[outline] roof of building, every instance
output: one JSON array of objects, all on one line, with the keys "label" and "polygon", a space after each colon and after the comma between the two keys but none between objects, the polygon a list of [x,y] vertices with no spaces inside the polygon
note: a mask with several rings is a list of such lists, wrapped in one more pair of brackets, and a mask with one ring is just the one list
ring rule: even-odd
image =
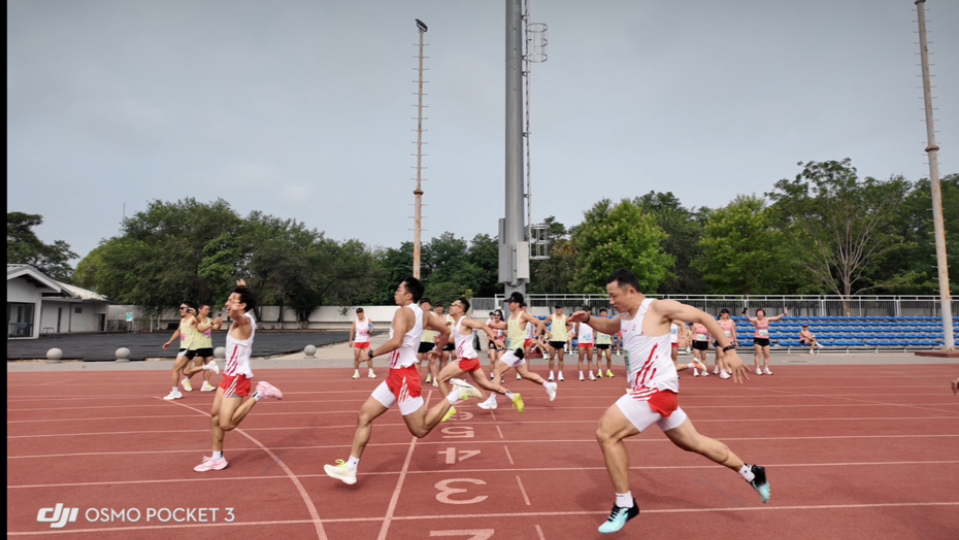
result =
[{"label": "roof of building", "polygon": [[104,296],[82,288],[60,282],[51,278],[31,265],[21,264],[7,264],[7,278],[8,280],[24,277],[32,281],[47,292],[79,300],[96,301],[107,301],[108,299]]}]

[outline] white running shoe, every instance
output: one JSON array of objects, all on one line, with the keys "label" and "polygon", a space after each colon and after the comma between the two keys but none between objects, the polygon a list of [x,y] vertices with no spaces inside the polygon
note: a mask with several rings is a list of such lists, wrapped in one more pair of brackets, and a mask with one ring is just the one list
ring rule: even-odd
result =
[{"label": "white running shoe", "polygon": [[549,397],[549,401],[554,401],[556,397],[558,385],[554,382],[548,382],[545,386],[546,391]]},{"label": "white running shoe", "polygon": [[203,369],[212,371],[216,374],[219,374],[220,371],[217,363],[215,360],[211,360],[211,361],[207,363],[202,366]]},{"label": "white running shoe", "polygon": [[579,379],[578,379],[580,382],[585,381],[585,378],[582,372],[580,372],[579,377]]},{"label": "white running shoe", "polygon": [[435,380],[433,380],[431,384],[433,385],[431,386],[437,387],[439,386],[437,381]]},{"label": "white running shoe", "polygon": [[259,381],[256,387],[256,392],[261,392],[264,397],[273,398],[280,400],[284,399],[281,391],[277,388],[271,385],[265,381]]},{"label": "white running shoe", "polygon": [[516,379],[518,380],[522,380],[522,377],[517,371],[516,375]]},{"label": "white running shoe", "polygon": [[357,470],[349,470],[346,463],[342,460],[336,460],[336,465],[324,465],[324,470],[328,476],[338,479],[349,485],[355,484],[356,482]]},{"label": "white running shoe", "polygon": [[430,374],[428,374],[426,378],[426,383],[431,383],[432,381],[432,375]]},{"label": "white running shoe", "polygon": [[186,378],[184,378],[181,382],[184,391],[188,392],[192,392],[192,385],[190,379]]},{"label": "white running shoe", "polygon": [[360,377],[358,370],[357,372],[356,370],[351,378],[354,379],[359,379]]},{"label": "white running shoe", "polygon": [[732,376],[725,370],[721,370],[719,376],[722,379],[728,379]]},{"label": "white running shoe", "polygon": [[373,370],[369,370],[368,374],[368,378],[374,379],[377,377]]},{"label": "white running shoe", "polygon": [[693,376],[695,377],[699,377],[699,373],[698,369],[694,367],[692,371],[693,371]]},{"label": "white running shoe", "polygon": [[713,375],[719,375],[720,371],[720,369],[718,365],[714,367]]},{"label": "white running shoe", "polygon": [[551,382],[554,381],[554,376],[552,374],[548,377],[547,381]]},{"label": "white running shoe", "polygon": [[482,399],[484,396],[481,391],[463,380],[459,379],[451,379],[451,382],[455,388],[459,389],[464,399],[471,398]]},{"label": "white running shoe", "polygon": [[210,392],[215,391],[217,387],[211,385],[208,381],[204,381],[204,383],[199,391],[204,392]]},{"label": "white running shoe", "polygon": [[756,375],[761,375],[763,374],[761,369],[757,367],[755,371]]},{"label": "white running shoe", "polygon": [[763,370],[763,374],[768,375],[773,375],[773,372],[767,367]]},{"label": "white running shoe", "polygon": [[183,397],[182,393],[178,390],[171,390],[171,392],[166,396],[162,399],[169,401],[180,399]]},{"label": "white running shoe", "polygon": [[563,375],[561,371],[558,376],[557,381],[561,382],[565,380]]},{"label": "white running shoe", "polygon": [[495,398],[495,394],[491,394],[489,399],[478,404],[477,406],[483,409],[488,410],[496,409],[498,405]]},{"label": "white running shoe", "polygon": [[211,456],[205,456],[200,464],[193,469],[197,472],[206,472],[212,470],[221,470],[227,467],[228,463],[223,457],[216,459]]},{"label": "white running shoe", "polygon": [[589,380],[592,381],[596,381],[596,379],[595,375],[591,372],[589,374]]}]

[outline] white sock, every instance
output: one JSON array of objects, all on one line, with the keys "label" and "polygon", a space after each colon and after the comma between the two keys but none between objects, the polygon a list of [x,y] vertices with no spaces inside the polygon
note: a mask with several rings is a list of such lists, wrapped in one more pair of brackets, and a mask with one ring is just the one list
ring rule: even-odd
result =
[{"label": "white sock", "polygon": [[548,388],[551,383],[548,381],[544,381],[542,385],[543,386],[547,388]]},{"label": "white sock", "polygon": [[626,493],[624,494],[616,494],[616,506],[623,508],[633,508],[633,498],[630,491]]},{"label": "white sock", "polygon": [[255,391],[252,396],[253,400],[257,402],[260,400],[264,397],[261,391]]},{"label": "white sock", "polygon": [[504,395],[507,399],[512,400],[513,398],[513,393],[507,390]]},{"label": "white sock", "polygon": [[579,377],[582,378],[584,377],[584,374],[581,370],[579,373]]},{"label": "white sock", "polygon": [[692,363],[687,364],[687,367],[690,369],[695,369],[695,364],[691,362]]},{"label": "white sock", "polygon": [[455,405],[460,399],[459,391],[457,390],[455,391],[451,391],[446,397],[446,398],[450,403],[451,405]]},{"label": "white sock", "polygon": [[174,386],[172,389],[172,393],[177,393],[179,390],[178,386]]},{"label": "white sock", "polygon": [[748,482],[752,482],[755,478],[755,474],[752,472],[750,467],[745,463],[742,468],[738,471],[741,476]]},{"label": "white sock", "polygon": [[358,375],[359,374],[359,370],[357,368],[355,371],[355,375]]},{"label": "white sock", "polygon": [[358,467],[359,459],[352,456],[351,455],[349,459],[347,462],[346,466],[347,470],[352,471],[356,471]]},{"label": "white sock", "polygon": [[223,457],[222,451],[214,451],[213,454],[213,459],[222,459]]},{"label": "white sock", "polygon": [[549,377],[550,379],[554,378],[554,372],[551,370],[549,373]]}]

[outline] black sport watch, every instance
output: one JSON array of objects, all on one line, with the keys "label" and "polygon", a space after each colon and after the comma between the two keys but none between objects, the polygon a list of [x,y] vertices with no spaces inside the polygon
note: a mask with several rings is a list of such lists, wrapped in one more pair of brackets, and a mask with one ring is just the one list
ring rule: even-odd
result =
[{"label": "black sport watch", "polygon": [[369,359],[373,359],[374,357],[373,350],[371,349],[369,350],[368,351],[368,357]]},{"label": "black sport watch", "polygon": [[729,352],[727,351],[732,350],[736,349],[736,345],[732,344],[730,344],[722,349],[724,353],[725,352]]}]

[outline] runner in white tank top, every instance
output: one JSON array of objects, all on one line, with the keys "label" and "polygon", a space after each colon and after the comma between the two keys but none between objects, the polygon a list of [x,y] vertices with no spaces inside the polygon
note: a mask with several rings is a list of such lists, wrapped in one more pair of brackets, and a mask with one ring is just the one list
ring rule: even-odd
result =
[{"label": "runner in white tank top", "polygon": [[[455,346],[454,356],[451,361],[440,373],[438,379],[441,392],[446,396],[450,390],[446,382],[451,382],[454,386],[454,390],[464,383],[459,377],[468,373],[472,378],[476,385],[490,392],[491,396],[497,394],[504,395],[513,402],[519,412],[523,411],[524,405],[520,395],[511,393],[497,382],[491,382],[483,371],[476,351],[473,346],[473,330],[480,330],[484,332],[494,347],[505,347],[504,343],[489,326],[466,316],[470,306],[469,302],[463,297],[450,304],[450,314],[456,322],[453,331]],[[451,408],[442,421],[446,421],[456,413],[455,408]]]},{"label": "runner in white tank top", "polygon": [[378,386],[360,409],[349,461],[338,460],[336,465],[325,465],[324,469],[327,474],[348,484],[355,484],[358,463],[369,440],[374,420],[398,403],[401,414],[411,433],[416,437],[424,437],[442,420],[450,408],[460,399],[479,398],[484,396],[477,388],[464,383],[427,411],[421,394],[417,355],[425,327],[437,331],[435,349],[430,353],[431,359],[438,358],[439,353],[449,340],[450,331],[443,321],[429,312],[425,313],[417,304],[423,295],[424,285],[417,279],[409,276],[400,283],[393,298],[399,307],[395,313],[391,326],[389,341],[375,350],[368,350],[368,358],[390,354],[390,371],[387,379]]},{"label": "runner in white tank top", "polygon": [[[234,430],[251,411],[258,401],[264,398],[283,399],[283,392],[264,381],[259,382],[254,392],[250,393],[253,374],[250,362],[256,326],[251,313],[256,303],[255,295],[241,279],[225,304],[232,323],[227,336],[226,345],[226,365],[221,383],[217,389],[212,409],[211,425],[213,444],[213,455],[205,458],[193,469],[198,472],[205,472],[225,469],[228,464],[223,455],[223,442],[226,432]],[[216,361],[204,365],[203,368],[218,372]]]},{"label": "runner in white tank top", "polygon": [[593,329],[590,325],[582,322],[578,322],[574,324],[574,332],[577,341],[578,357],[579,381],[584,381],[584,356],[586,361],[586,366],[588,370],[589,380],[593,381],[597,380],[593,372],[595,336]]},{"label": "runner in white tank top", "polygon": [[[640,513],[629,491],[629,455],[623,439],[640,433],[653,424],[657,424],[674,444],[682,449],[698,453],[739,473],[759,493],[763,504],[769,501],[769,487],[763,467],[746,465],[725,444],[697,433],[678,403],[678,378],[670,354],[670,324],[673,319],[703,324],[724,348],[731,345],[714,318],[697,309],[671,300],[647,300],[639,290],[639,278],[630,270],[620,269],[611,276],[607,285],[610,304],[620,315],[613,319],[593,318],[585,311],[575,313],[570,317],[571,321],[588,324],[597,331],[607,334],[622,332],[624,347],[628,352],[628,392],[604,413],[597,432],[609,475],[614,485],[616,500],[609,518],[598,530],[602,533],[612,533],[621,530],[626,523]],[[733,348],[729,348],[726,358],[736,382],[741,382],[748,372]]]}]

